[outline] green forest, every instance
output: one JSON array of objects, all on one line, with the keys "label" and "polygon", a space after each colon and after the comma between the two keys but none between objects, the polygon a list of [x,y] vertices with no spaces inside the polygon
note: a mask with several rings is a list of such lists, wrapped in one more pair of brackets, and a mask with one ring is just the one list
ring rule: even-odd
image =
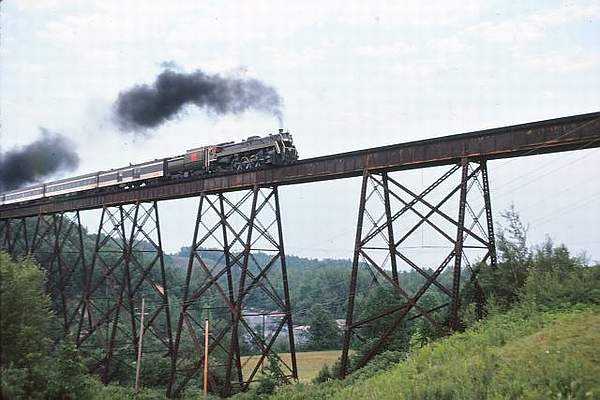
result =
[{"label": "green forest", "polygon": [[[411,319],[395,331],[392,339],[368,365],[354,371],[344,380],[339,380],[339,363],[323,368],[312,384],[284,385],[274,360],[269,360],[257,383],[246,392],[233,396],[240,399],[404,398],[409,399],[600,398],[599,343],[600,265],[593,265],[584,255],[572,255],[567,248],[548,239],[540,245],[530,245],[527,240],[527,228],[513,209],[503,213],[503,227],[497,235],[498,266],[494,268],[482,263],[476,266],[485,301],[481,309],[479,292],[464,274],[460,314],[462,322],[459,333],[437,332],[422,318]],[[72,335],[64,335],[64,323],[57,312],[69,306],[69,299],[56,299],[49,295],[62,278],[49,273],[30,257],[13,259],[6,253],[0,252],[1,337],[0,366],[3,399],[163,399],[168,380],[169,360],[163,353],[160,340],[152,335],[146,338],[141,374],[142,390],[134,392],[135,360],[129,341],[134,339],[121,332],[124,343],[115,353],[109,384],[104,386],[98,373],[88,373],[96,364],[108,326],[87,341],[88,345],[78,348]],[[341,333],[335,321],[345,318],[351,262],[347,260],[318,260],[286,256],[294,325],[308,325],[306,340],[297,346],[297,351],[341,349]],[[189,248],[182,248],[179,253],[165,256],[164,263],[173,323],[182,298]],[[357,292],[358,315],[368,315],[402,301],[383,285],[374,289],[359,285]],[[352,342],[351,366],[365,352],[365,344],[379,337],[390,321],[381,320],[360,331],[364,342]],[[219,295],[208,291],[202,305],[215,323],[226,318],[218,312]],[[400,273],[399,280],[408,292],[414,292],[424,278],[414,271]],[[271,304],[266,296],[251,294],[243,305],[248,308],[268,311]],[[86,281],[74,271],[67,295],[75,297]],[[422,301],[432,307],[445,301],[442,291],[430,290]],[[87,253],[93,253],[97,237],[86,232],[83,239]],[[196,384],[181,393],[180,398],[198,398],[202,395]],[[217,262],[222,255],[207,248],[201,257]],[[196,349],[184,337],[181,347],[192,355]],[[143,282],[140,291],[152,300],[153,291]],[[107,264],[119,262],[118,257],[107,253],[104,257]],[[438,281],[450,283],[450,272],[443,272]],[[275,271],[271,281],[275,287],[283,283]],[[443,309],[433,315],[443,323],[445,316]],[[97,270],[91,280],[101,282],[101,271]],[[64,252],[77,265],[76,253]],[[255,349],[242,348],[243,354],[252,355]],[[161,324],[167,318],[163,312],[156,318]],[[99,290],[110,294],[110,287],[99,286]],[[144,249],[147,244],[140,240],[137,248]],[[267,258],[267,254],[257,253],[256,258]],[[159,281],[158,271],[149,272]],[[96,307],[103,307],[100,296]]]}]

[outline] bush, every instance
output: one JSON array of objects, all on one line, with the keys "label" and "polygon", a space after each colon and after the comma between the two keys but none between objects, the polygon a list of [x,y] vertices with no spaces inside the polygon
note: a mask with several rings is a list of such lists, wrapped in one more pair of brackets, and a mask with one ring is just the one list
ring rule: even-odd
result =
[{"label": "bush", "polygon": [[0,366],[5,367],[12,365],[19,367],[29,368],[39,363],[47,354],[50,347],[50,343],[47,337],[49,324],[52,317],[49,298],[44,294],[46,281],[45,272],[38,266],[30,260],[12,261],[6,253],[0,251],[0,332]]},{"label": "bush", "polygon": [[539,268],[535,269],[530,273],[524,286],[519,293],[521,303],[528,303],[542,310],[547,310],[566,307],[577,304],[600,304],[600,267],[573,267],[573,269],[568,274],[559,270],[551,270]]},{"label": "bush", "polygon": [[42,398],[46,386],[48,370],[48,355],[50,348],[50,341],[48,337],[48,328],[52,317],[49,298],[44,294],[46,280],[44,271],[30,260],[13,261],[6,253],[0,251],[0,367],[2,374],[2,386],[3,398]]},{"label": "bush", "polygon": [[66,338],[62,343],[58,351],[54,362],[52,362],[53,367],[49,372],[49,376],[47,388],[47,393],[48,397],[58,399],[85,399],[89,397],[89,390],[86,369],[74,343],[70,338]]},{"label": "bush", "polygon": [[28,372],[26,369],[16,368],[8,368],[0,370],[0,375],[1,399],[17,399],[25,397],[25,388]]},{"label": "bush", "polygon": [[397,364],[406,359],[408,353],[404,351],[385,351],[375,356],[366,366],[365,366],[349,375],[346,379],[347,383],[351,384],[357,381],[364,380],[376,375],[382,371],[386,371],[397,365]]},{"label": "bush", "polygon": [[329,366],[326,363],[319,371],[317,375],[312,381],[313,384],[323,383],[336,378],[336,376],[331,373]]}]

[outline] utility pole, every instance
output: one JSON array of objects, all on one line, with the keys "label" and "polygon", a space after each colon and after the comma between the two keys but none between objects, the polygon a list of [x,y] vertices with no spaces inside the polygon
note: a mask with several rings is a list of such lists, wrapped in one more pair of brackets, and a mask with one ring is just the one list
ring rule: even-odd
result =
[{"label": "utility pole", "polygon": [[204,366],[203,387],[204,395],[206,396],[208,392],[208,357],[209,335],[209,322],[208,318],[205,319],[204,338]]},{"label": "utility pole", "polygon": [[[262,317],[262,337],[263,343],[265,340],[265,313],[263,310]],[[264,360],[265,362],[264,358],[261,363],[261,373],[264,373]]]},{"label": "utility pole", "polygon": [[142,354],[143,339],[144,329],[144,317],[145,299],[143,296],[142,299],[141,311],[140,322],[139,339],[138,346],[138,350],[136,366],[135,390],[137,393],[139,389],[140,378],[140,374]]}]

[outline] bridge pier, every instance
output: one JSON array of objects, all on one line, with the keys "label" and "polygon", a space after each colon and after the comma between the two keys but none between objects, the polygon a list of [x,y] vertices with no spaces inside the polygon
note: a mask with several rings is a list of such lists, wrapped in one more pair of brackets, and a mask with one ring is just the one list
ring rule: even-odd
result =
[{"label": "bridge pier", "polygon": [[[79,212],[75,211],[35,217],[35,224],[31,240],[29,242],[28,254],[37,260],[41,266],[47,270],[47,291],[50,295],[54,311],[62,320],[63,335],[67,335],[72,332],[77,323],[77,314],[81,311],[83,295],[80,290],[84,283],[87,275],[87,267],[83,242],[83,231]],[[74,282],[80,282],[79,287],[74,287]]]},{"label": "bridge pier", "polygon": [[[177,396],[189,381],[203,369],[204,342],[200,339],[204,334],[203,318],[210,320],[208,353],[211,361],[209,368],[209,390],[223,396],[248,389],[265,361],[274,367],[283,381],[297,380],[297,370],[280,210],[277,187],[255,188],[241,193],[201,194],[199,204],[176,332],[168,393],[171,398]],[[250,297],[261,302],[269,312],[245,309],[245,301]],[[291,355],[289,362],[284,361],[273,349],[279,337],[279,346],[284,345]],[[268,332],[263,328],[261,332],[251,322],[253,317],[269,318]],[[282,344],[281,336],[287,336]],[[274,284],[277,280],[281,281],[280,285]]]},{"label": "bridge pier", "polygon": [[[438,333],[456,330],[460,327],[459,312],[460,308],[461,276],[465,275],[464,266],[478,294],[478,298],[482,299],[482,293],[477,281],[477,268],[473,265],[474,257],[479,257],[483,261],[496,265],[496,253],[486,161],[463,158],[435,181],[419,193],[413,191],[385,172],[373,172],[366,170],[363,175],[348,301],[346,324],[343,341],[340,376],[344,377],[350,372],[349,359],[349,350],[355,340],[361,341],[360,331],[375,323],[384,321],[387,325],[380,336],[355,363],[354,368],[360,368],[381,351],[401,325],[417,318],[425,318]],[[408,257],[409,246],[402,246],[413,241],[423,227],[427,227],[433,235],[446,241],[448,249],[434,267],[415,261],[414,256]],[[359,285],[359,279],[368,277],[366,292],[360,293],[364,299],[375,287],[391,292],[398,303],[372,315],[360,315],[355,301]],[[405,286],[400,278],[400,269],[418,273],[422,279],[420,286],[411,290]],[[444,303],[432,305],[424,303],[425,296],[436,290],[448,299]],[[446,319],[439,322],[440,310],[448,308]],[[436,203],[430,200],[434,193],[438,195]],[[443,276],[444,271],[451,269],[450,273]],[[442,279],[451,282],[450,288]],[[444,211],[453,204],[452,211]],[[456,183],[456,175],[461,176]]]},{"label": "bridge pier", "polygon": [[[83,288],[83,295],[76,336],[76,343],[82,351],[99,347],[104,349],[103,353],[91,370],[100,372],[103,382],[108,383],[111,379],[114,362],[120,362],[130,367],[137,354],[140,315],[138,310],[143,296],[148,306],[148,315],[144,319],[144,333],[151,336],[165,347],[165,354],[170,356],[172,345],[170,314],[157,203],[149,202],[125,206],[103,207],[91,262]],[[125,346],[132,348],[132,353],[120,350]]]}]

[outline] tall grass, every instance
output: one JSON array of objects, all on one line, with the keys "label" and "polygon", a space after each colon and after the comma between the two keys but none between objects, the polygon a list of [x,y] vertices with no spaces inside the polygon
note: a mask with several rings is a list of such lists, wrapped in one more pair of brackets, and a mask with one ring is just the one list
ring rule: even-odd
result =
[{"label": "tall grass", "polygon": [[299,385],[281,388],[271,399],[293,400],[300,399],[474,399],[581,399],[600,398],[600,309],[588,307],[566,311],[541,312],[522,307],[516,310],[489,318],[463,333],[454,335],[413,351],[409,358],[391,370],[373,377],[348,383],[335,381],[319,385]]}]

